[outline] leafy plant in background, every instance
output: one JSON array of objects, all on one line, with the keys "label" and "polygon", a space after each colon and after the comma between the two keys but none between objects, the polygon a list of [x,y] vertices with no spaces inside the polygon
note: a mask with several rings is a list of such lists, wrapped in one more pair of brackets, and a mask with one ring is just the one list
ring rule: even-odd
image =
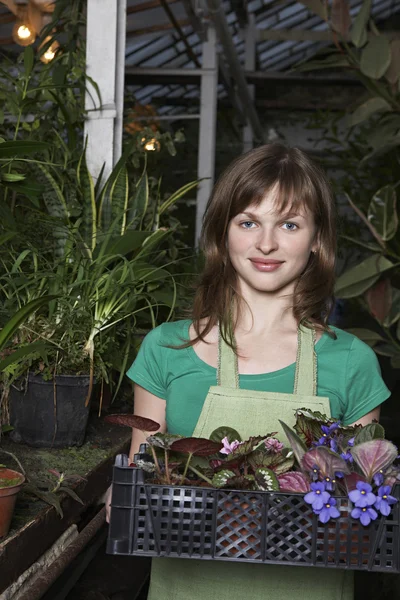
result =
[{"label": "leafy plant in background", "polygon": [[[394,484],[400,479],[400,469],[395,463],[398,457],[398,449],[389,441],[384,439],[384,429],[376,423],[364,427],[358,426],[344,427],[337,421],[304,408],[296,411],[296,422],[293,430],[281,422],[291,447],[287,447],[271,433],[242,440],[238,431],[228,427],[220,427],[211,434],[210,439],[184,437],[163,433],[148,434],[159,430],[159,424],[149,419],[134,415],[107,415],[105,421],[138,429],[147,435],[146,441],[152,454],[135,456],[135,467],[143,469],[151,482],[166,485],[207,485],[211,487],[239,490],[278,491],[289,493],[302,493],[323,524],[340,515],[333,494],[346,495],[353,503],[352,516],[366,526],[378,517],[378,512],[385,516],[390,514],[391,506],[398,501],[390,493]],[[192,457],[207,459],[205,465],[193,465]]]},{"label": "leafy plant in background", "polygon": [[[166,196],[161,193],[161,182],[146,174],[145,132],[126,140],[123,156],[106,181],[100,176],[95,185],[87,167],[83,136],[84,100],[86,84],[84,43],[82,39],[83,5],[81,1],[68,2],[61,0],[55,8],[53,21],[42,35],[57,35],[57,29],[63,31],[60,49],[51,64],[45,65],[38,61],[31,47],[26,48],[15,65],[4,59],[0,79],[5,83],[3,95],[4,107],[0,128],[0,295],[1,301],[0,326],[27,303],[49,295],[56,297],[20,327],[4,352],[9,353],[12,344],[39,351],[26,353],[23,360],[8,359],[2,374],[3,391],[29,368],[48,378],[61,373],[75,374],[90,373],[91,379],[110,381],[110,371],[119,371],[115,394],[121,382],[126,366],[133,358],[138,340],[134,334],[154,327],[157,319],[169,319],[181,295],[177,283],[181,268],[174,266],[174,277],[170,272],[171,265],[185,261],[188,253],[178,254],[173,239],[181,225],[171,214],[173,204],[197,184],[191,183]],[[182,134],[173,138],[167,133],[157,133],[157,142],[173,154],[175,142],[182,141]],[[45,344],[45,355],[39,350]]]},{"label": "leafy plant in background", "polygon": [[347,0],[339,0],[332,5],[329,15],[327,5],[321,6],[321,14],[332,30],[335,46],[323,50],[312,59],[296,67],[303,72],[328,68],[343,71],[357,77],[364,86],[366,94],[360,105],[352,108],[341,123],[332,123],[332,151],[336,156],[336,167],[345,174],[337,186],[361,221],[365,230],[354,233],[347,232],[344,237],[365,252],[360,263],[353,266],[338,278],[335,294],[342,299],[357,298],[364,309],[368,310],[378,325],[373,331],[360,328],[351,331],[373,347],[377,353],[391,358],[393,368],[400,368],[400,241],[398,233],[399,217],[397,202],[397,191],[400,181],[399,155],[400,135],[400,40],[389,40],[383,31],[379,31],[370,14],[371,0],[364,1],[353,22],[350,15],[350,8]]}]

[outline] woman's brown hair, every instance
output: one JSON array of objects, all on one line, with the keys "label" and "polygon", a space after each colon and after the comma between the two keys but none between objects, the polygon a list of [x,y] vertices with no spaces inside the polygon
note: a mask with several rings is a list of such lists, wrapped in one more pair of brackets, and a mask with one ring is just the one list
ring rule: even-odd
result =
[{"label": "woman's brown hair", "polygon": [[[294,315],[297,321],[329,332],[327,322],[332,303],[336,246],[336,211],[330,186],[324,171],[302,150],[275,143],[259,147],[237,158],[223,173],[216,184],[207,205],[203,220],[203,228],[200,242],[204,253],[205,265],[196,289],[192,312],[196,338],[184,345],[192,345],[206,336],[218,322],[225,340],[234,348],[233,334],[240,312],[241,298],[238,292],[236,273],[231,263],[227,247],[228,226],[232,218],[252,205],[257,207],[268,192],[276,190],[280,211],[295,210],[304,207],[313,214],[317,230],[317,251],[311,255],[307,265],[295,287],[293,306]],[[235,323],[231,322],[231,307],[236,316]],[[200,330],[201,319],[206,319],[206,326]]]}]

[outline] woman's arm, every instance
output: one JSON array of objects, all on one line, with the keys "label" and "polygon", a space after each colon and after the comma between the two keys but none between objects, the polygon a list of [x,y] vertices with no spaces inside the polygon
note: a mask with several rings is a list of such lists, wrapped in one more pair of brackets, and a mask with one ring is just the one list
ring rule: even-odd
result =
[{"label": "woman's arm", "polygon": [[372,421],[376,421],[379,422],[380,412],[380,406],[378,406],[359,419],[355,422],[350,425],[356,425],[358,424],[364,426],[372,422]]},{"label": "woman's arm", "polygon": [[[158,431],[166,433],[166,401],[152,394],[136,383],[134,386],[134,414],[151,419],[159,423],[160,427]],[[129,455],[129,461],[133,463],[133,457],[139,450],[140,444],[145,443],[147,437],[140,430],[132,429],[132,437]],[[107,522],[109,522],[112,491],[112,486],[110,486],[105,495],[106,517]]]},{"label": "woman's arm", "polygon": [[[134,414],[151,419],[160,424],[159,432],[166,433],[166,401],[156,396],[135,383],[134,386]],[[130,462],[133,462],[133,457],[139,450],[140,444],[145,443],[147,436],[143,434],[140,430],[134,429],[132,431],[132,438],[129,456]]]}]

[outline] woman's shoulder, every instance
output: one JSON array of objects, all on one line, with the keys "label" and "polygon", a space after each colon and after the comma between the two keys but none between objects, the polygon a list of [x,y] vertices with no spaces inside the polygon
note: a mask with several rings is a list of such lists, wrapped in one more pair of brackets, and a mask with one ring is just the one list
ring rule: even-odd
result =
[{"label": "woman's shoulder", "polygon": [[179,345],[187,341],[189,328],[192,320],[185,319],[165,322],[151,330],[146,337],[146,341],[157,343],[161,345]]},{"label": "woman's shoulder", "polygon": [[331,358],[337,357],[346,360],[351,359],[363,363],[367,362],[375,363],[377,360],[376,355],[372,348],[358,337],[349,331],[343,330],[333,326],[330,326],[331,331],[335,334],[335,337],[330,335],[326,332],[323,334],[324,340],[321,350],[321,354],[329,354]]}]

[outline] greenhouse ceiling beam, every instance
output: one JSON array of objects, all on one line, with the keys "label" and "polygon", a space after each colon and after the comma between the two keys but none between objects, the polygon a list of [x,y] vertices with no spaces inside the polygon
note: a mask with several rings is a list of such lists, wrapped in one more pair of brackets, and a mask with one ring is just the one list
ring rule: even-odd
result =
[{"label": "greenhouse ceiling beam", "polygon": [[[256,28],[256,41],[258,42],[267,40],[282,41],[329,41],[333,43],[335,34],[330,31],[319,31],[300,29],[266,29]],[[396,39],[400,39],[400,31],[383,31],[385,37],[391,40]],[[345,41],[350,41],[350,34],[343,37]],[[375,34],[369,32],[369,39],[375,37]]]},{"label": "greenhouse ceiling beam", "polygon": [[[125,42],[126,20],[126,0],[104,0],[100,2],[93,0],[88,0],[87,5],[86,50],[86,73],[88,77],[86,83],[85,108],[87,112],[84,133],[87,143],[86,159],[90,173],[96,179],[104,166],[104,177],[106,179],[121,155],[122,131],[123,97],[125,74]],[[97,88],[92,85],[91,81],[96,82]]]},{"label": "greenhouse ceiling beam", "polygon": [[243,109],[252,128],[254,137],[258,141],[263,142],[265,137],[263,128],[259,119],[253,100],[251,96],[242,66],[237,54],[236,50],[226,18],[223,6],[219,0],[208,0],[208,15],[210,19],[214,24],[226,58],[232,78],[236,81],[237,87],[237,92]]},{"label": "greenhouse ceiling beam", "polygon": [[[125,78],[127,85],[155,84],[153,83],[165,84],[169,83],[174,84],[186,84],[199,85],[201,76],[203,73],[203,69],[175,68],[125,67]],[[308,85],[336,85],[340,86],[347,85],[362,85],[358,80],[353,77],[337,76],[323,76],[286,73],[274,71],[244,71],[244,76],[249,84],[262,85],[267,81],[273,82],[280,81],[289,83],[298,83]]]},{"label": "greenhouse ceiling beam", "polygon": [[[154,8],[159,8],[160,6],[160,1],[158,0],[151,0],[149,1],[140,3],[140,4],[132,6],[127,7],[127,15],[142,12],[153,9]],[[179,0],[164,0],[169,4],[173,4],[179,2]]]}]

